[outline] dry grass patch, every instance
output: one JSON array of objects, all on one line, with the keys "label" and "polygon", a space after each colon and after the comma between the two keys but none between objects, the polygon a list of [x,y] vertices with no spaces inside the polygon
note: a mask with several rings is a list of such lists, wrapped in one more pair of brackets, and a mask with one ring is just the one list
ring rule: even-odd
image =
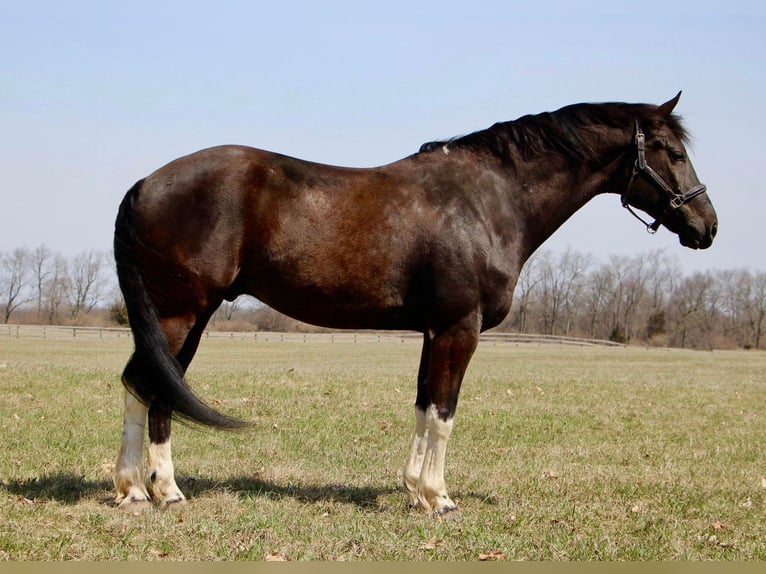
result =
[{"label": "dry grass patch", "polygon": [[409,447],[419,346],[415,343],[355,344],[204,341],[189,377],[200,393],[226,411],[253,420],[253,429],[233,434],[174,426],[174,451],[178,481],[191,503],[183,512],[122,513],[113,507],[109,469],[116,456],[121,428],[121,388],[117,377],[131,349],[127,340],[89,342],[0,340],[0,435],[5,449],[0,464],[0,556],[7,559],[288,560],[576,559],[587,560],[762,559],[766,557],[763,429],[766,425],[766,353],[570,348],[482,344],[469,368],[449,449],[447,480],[462,509],[460,520],[438,521],[408,510],[400,486],[400,467]]}]

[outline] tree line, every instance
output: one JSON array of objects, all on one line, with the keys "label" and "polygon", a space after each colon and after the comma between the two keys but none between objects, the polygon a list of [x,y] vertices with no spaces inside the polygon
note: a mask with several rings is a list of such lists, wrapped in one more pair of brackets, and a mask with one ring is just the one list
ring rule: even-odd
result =
[{"label": "tree line", "polygon": [[[655,345],[705,349],[722,348],[766,348],[766,273],[747,270],[707,271],[683,275],[678,258],[660,250],[629,256],[611,256],[605,262],[571,249],[560,253],[540,250],[527,262],[518,280],[511,312],[496,330],[580,337]],[[122,295],[116,285],[113,258],[110,252],[90,250],[68,257],[42,245],[34,249],[20,248],[0,253],[0,316],[4,322],[55,324],[127,324]],[[310,326],[294,321],[255,301],[240,299],[222,306],[213,318],[212,327],[224,329],[281,330],[313,330]]]},{"label": "tree line", "polygon": [[33,249],[20,247],[8,252],[0,252],[0,313],[4,323],[8,324],[12,317],[31,323],[58,324],[73,324],[103,321],[103,306],[115,299],[116,280],[110,253],[94,250],[84,251],[72,257],[67,257],[43,245]]},{"label": "tree line", "polygon": [[512,310],[500,328],[525,333],[563,335],[665,346],[705,349],[722,348],[762,348],[766,345],[763,330],[766,325],[766,273],[747,270],[707,271],[685,275],[677,258],[659,250],[628,257],[615,255],[600,263],[590,255],[568,250],[562,253],[538,252],[527,262],[518,281]]}]

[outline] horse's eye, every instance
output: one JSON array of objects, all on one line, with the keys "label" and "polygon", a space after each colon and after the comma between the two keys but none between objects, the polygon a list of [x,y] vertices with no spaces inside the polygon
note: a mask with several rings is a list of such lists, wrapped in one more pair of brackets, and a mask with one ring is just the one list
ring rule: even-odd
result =
[{"label": "horse's eye", "polygon": [[679,151],[671,150],[670,153],[672,160],[676,162],[682,162],[686,160],[686,157],[684,153]]}]

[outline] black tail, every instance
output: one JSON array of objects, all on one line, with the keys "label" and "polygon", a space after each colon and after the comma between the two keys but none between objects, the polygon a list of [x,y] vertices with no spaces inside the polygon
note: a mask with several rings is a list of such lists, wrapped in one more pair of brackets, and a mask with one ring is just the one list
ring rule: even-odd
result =
[{"label": "black tail", "polygon": [[150,297],[137,264],[135,250],[137,241],[133,218],[134,206],[144,180],[140,180],[128,191],[121,203],[115,225],[114,252],[119,283],[124,297],[131,329],[133,333],[135,350],[123,373],[123,385],[137,398],[146,405],[156,404],[185,421],[226,429],[235,429],[247,426],[246,422],[220,413],[202,401],[187,384],[184,377],[184,370],[170,351],[167,340],[161,328],[158,313]]}]

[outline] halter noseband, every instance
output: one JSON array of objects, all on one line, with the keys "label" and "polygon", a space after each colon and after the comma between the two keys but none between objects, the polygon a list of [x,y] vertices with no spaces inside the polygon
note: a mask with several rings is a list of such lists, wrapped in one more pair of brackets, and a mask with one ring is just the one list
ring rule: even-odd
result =
[{"label": "halter noseband", "polygon": [[[706,192],[706,186],[701,183],[685,193],[680,193],[675,190],[653,169],[648,164],[645,157],[645,136],[637,120],[635,141],[637,150],[637,156],[627,188],[621,197],[622,205],[635,217],[645,225],[649,233],[654,234],[667,217],[673,212],[689,202],[696,197]],[[648,223],[632,209],[628,202],[628,198],[634,181],[639,174],[644,175],[654,186],[668,195],[669,203],[663,212],[652,224]]]}]

